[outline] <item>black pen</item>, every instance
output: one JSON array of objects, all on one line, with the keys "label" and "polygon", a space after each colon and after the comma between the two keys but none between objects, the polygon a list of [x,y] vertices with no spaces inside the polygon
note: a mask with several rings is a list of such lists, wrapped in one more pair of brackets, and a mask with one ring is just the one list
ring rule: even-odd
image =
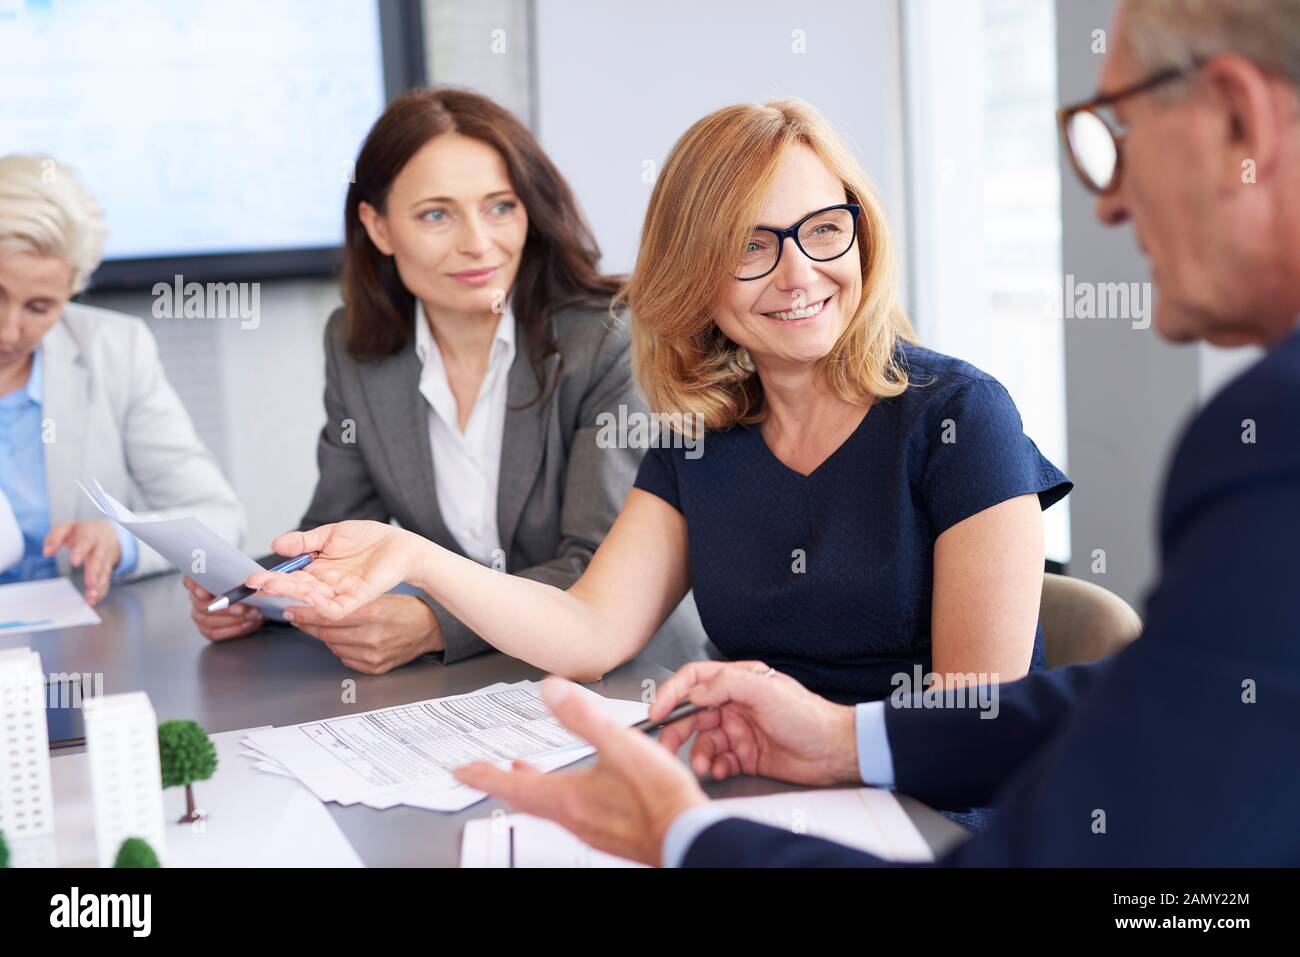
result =
[{"label": "black pen", "polygon": [[649,733],[661,729],[667,725],[677,721],[711,709],[689,703],[685,703],[676,707],[663,719],[659,721],[654,721],[647,719],[630,726],[635,730]]},{"label": "black pen", "polygon": [[[207,612],[217,612],[257,594],[256,590],[249,588],[244,585],[240,585],[225,593],[207,606]],[[314,557],[312,553],[304,553],[273,566],[269,571],[286,573],[298,570],[309,564]]]}]

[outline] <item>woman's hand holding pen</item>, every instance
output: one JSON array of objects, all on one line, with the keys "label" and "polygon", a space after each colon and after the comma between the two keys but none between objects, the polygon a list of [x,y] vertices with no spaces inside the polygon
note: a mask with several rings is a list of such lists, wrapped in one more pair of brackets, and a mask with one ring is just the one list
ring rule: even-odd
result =
[{"label": "woman's hand holding pen", "polygon": [[195,580],[185,575],[182,581],[192,604],[191,617],[204,637],[215,642],[248,635],[263,626],[265,618],[256,607],[243,603],[234,604],[215,612],[207,612],[207,607],[217,596],[207,591]]},{"label": "woman's hand holding pen", "polygon": [[[327,619],[308,606],[286,609],[285,619],[300,630],[320,640],[348,667],[366,674],[383,674],[410,661],[426,652],[443,650],[443,642],[437,619],[427,604],[418,597],[405,595],[384,595],[341,620]],[[262,628],[267,620],[256,607],[240,601],[214,613],[205,609],[216,597],[187,576],[183,581],[192,605],[192,619],[206,639],[220,641],[245,636]]]},{"label": "woman's hand holding pen", "polygon": [[430,547],[428,542],[411,533],[387,524],[370,521],[346,521],[303,532],[288,532],[273,540],[272,549],[279,555],[294,555],[309,552],[316,556],[309,566],[289,574],[261,569],[249,575],[245,584],[269,595],[277,595],[306,602],[325,620],[338,620],[377,598],[408,578],[416,566],[421,550]]}]

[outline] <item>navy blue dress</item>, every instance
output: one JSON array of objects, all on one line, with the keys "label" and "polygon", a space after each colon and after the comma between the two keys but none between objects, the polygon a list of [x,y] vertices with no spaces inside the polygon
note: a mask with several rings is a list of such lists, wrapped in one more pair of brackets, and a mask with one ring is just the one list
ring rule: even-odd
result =
[{"label": "navy blue dress", "polygon": [[[994,379],[966,362],[907,344],[899,348],[909,374],[909,387],[900,396],[876,402],[850,437],[808,477],[785,466],[769,449],[758,426],[706,433],[697,459],[664,443],[646,454],[634,485],[667,501],[686,517],[692,587],[709,640],[729,659],[760,659],[826,697],[849,703],[889,697],[895,674],[930,671],[933,555],[936,538],[946,529],[991,506],[1027,493],[1037,493],[1044,509],[1063,498],[1073,486],[1023,432],[1022,421],[1007,391]],[[1030,670],[1046,667],[1040,625],[1035,638]]]}]

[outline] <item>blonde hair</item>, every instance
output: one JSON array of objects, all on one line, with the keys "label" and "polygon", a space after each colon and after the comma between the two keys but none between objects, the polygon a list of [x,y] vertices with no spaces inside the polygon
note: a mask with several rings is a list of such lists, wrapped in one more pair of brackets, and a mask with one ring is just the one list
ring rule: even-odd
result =
[{"label": "blonde hair", "polygon": [[898,301],[895,257],[882,206],[866,173],[827,122],[813,107],[796,99],[724,107],[698,121],[676,142],[663,166],[650,199],[635,269],[614,300],[616,308],[626,303],[632,315],[632,357],[635,376],[653,411],[678,415],[689,424],[699,414],[706,430],[760,422],[765,414],[761,384],[751,362],[711,319],[711,312],[733,277],[737,254],[755,224],[759,210],[787,152],[799,143],[811,148],[844,185],[849,202],[862,206],[857,235],[862,275],[862,296],[833,349],[818,362],[817,373],[842,399],[857,403],[895,396],[907,389],[907,375],[895,356],[899,341],[914,341],[914,333]]},{"label": "blonde hair", "polygon": [[74,273],[73,293],[85,289],[91,275],[100,263],[107,231],[101,207],[70,169],[48,156],[11,154],[0,158],[0,249],[21,251],[63,259],[71,265]]}]

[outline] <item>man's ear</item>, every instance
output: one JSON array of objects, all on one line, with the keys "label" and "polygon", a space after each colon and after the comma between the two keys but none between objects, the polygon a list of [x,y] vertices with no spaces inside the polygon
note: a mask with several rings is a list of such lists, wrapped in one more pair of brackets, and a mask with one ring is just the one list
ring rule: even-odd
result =
[{"label": "man's ear", "polygon": [[1250,60],[1235,54],[1222,54],[1211,58],[1202,69],[1202,76],[1214,107],[1219,111],[1225,183],[1235,189],[1244,183],[1258,182],[1274,174],[1278,159],[1280,125],[1287,122],[1270,77]]},{"label": "man's ear", "polygon": [[384,255],[393,256],[392,246],[389,241],[385,217],[381,214],[368,202],[362,201],[358,207],[359,218],[371,241]]}]

